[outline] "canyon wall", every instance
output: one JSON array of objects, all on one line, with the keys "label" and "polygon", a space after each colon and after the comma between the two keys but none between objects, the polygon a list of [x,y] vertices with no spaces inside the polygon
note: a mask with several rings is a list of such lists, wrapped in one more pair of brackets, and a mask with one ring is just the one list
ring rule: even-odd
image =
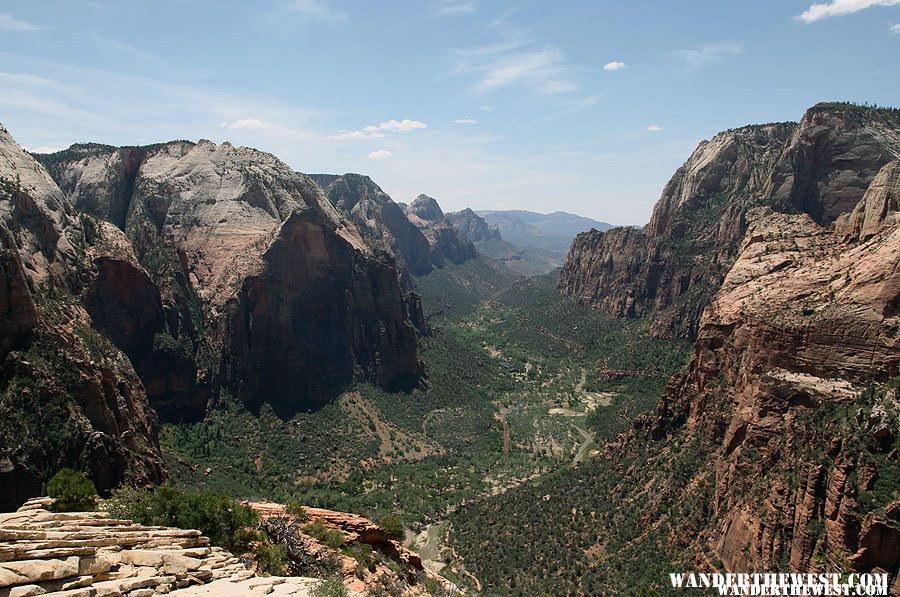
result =
[{"label": "canyon wall", "polygon": [[582,302],[622,317],[649,317],[656,335],[695,338],[703,309],[709,304],[730,269],[746,232],[748,210],[767,206],[782,213],[806,213],[818,224],[827,225],[854,208],[881,167],[900,156],[900,112],[836,104],[820,104],[810,109],[799,122],[749,126],[721,133],[702,143],[666,185],[649,222],[643,229],[619,228],[604,232],[593,230],[576,237],[558,280],[559,289]]}]

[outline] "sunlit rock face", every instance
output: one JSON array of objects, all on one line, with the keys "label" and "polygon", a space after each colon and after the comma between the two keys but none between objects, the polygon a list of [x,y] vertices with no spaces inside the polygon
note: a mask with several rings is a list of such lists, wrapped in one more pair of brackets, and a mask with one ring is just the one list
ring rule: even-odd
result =
[{"label": "sunlit rock face", "polygon": [[558,281],[559,289],[583,302],[621,317],[651,317],[653,332],[661,336],[695,338],[703,309],[709,304],[731,267],[746,233],[748,210],[766,206],[780,213],[807,213],[815,223],[825,226],[854,209],[882,167],[900,156],[900,118],[895,111],[823,104],[811,108],[799,123],[755,125],[724,132],[701,144],[667,184],[645,229],[618,228],[605,232],[590,231],[577,236]]}]

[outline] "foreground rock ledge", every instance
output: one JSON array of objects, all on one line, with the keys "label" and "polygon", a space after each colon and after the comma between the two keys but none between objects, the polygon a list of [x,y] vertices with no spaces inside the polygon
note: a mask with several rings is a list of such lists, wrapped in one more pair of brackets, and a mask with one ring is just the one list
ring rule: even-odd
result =
[{"label": "foreground rock ledge", "polygon": [[53,513],[46,509],[52,501],[47,498],[34,498],[13,513],[0,514],[0,597],[26,597],[48,594],[71,597],[144,597],[161,594],[234,596],[243,595],[308,596],[322,580],[296,577],[258,577],[238,558],[221,548],[209,545],[209,539],[196,530],[139,525],[129,520],[112,519],[106,512]]}]

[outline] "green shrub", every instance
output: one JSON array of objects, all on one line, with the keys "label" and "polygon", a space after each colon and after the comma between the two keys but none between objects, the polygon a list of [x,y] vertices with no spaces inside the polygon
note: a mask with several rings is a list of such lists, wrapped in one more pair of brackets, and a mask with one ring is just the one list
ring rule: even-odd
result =
[{"label": "green shrub", "polygon": [[97,491],[93,483],[84,473],[68,468],[62,468],[51,478],[48,484],[48,495],[56,500],[50,509],[57,512],[92,511],[96,509],[97,499]]},{"label": "green shrub", "polygon": [[305,521],[308,517],[305,508],[298,502],[294,501],[290,501],[285,504],[285,513],[292,516]]},{"label": "green shrub", "polygon": [[337,550],[344,546],[346,542],[343,534],[338,530],[327,527],[321,519],[317,519],[304,525],[301,529],[304,533],[314,538],[332,549]]},{"label": "green shrub", "polygon": [[263,538],[255,545],[255,557],[259,571],[265,574],[276,576],[284,576],[288,574],[290,561],[286,544],[274,544],[267,538]]},{"label": "green shrub", "polygon": [[381,527],[389,539],[401,540],[404,534],[404,529],[402,523],[398,517],[394,516],[385,516],[380,522]]},{"label": "green shrub", "polygon": [[341,581],[333,579],[326,580],[312,591],[313,597],[347,597],[348,593],[347,589]]},{"label": "green shrub", "polygon": [[363,543],[354,543],[345,550],[345,554],[355,559],[360,567],[374,571],[375,558],[374,557],[374,549],[371,544]]},{"label": "green shrub", "polygon": [[199,530],[210,539],[211,543],[235,553],[243,553],[250,549],[256,536],[252,528],[259,518],[251,508],[239,504],[232,498],[203,491],[181,491],[169,486],[161,486],[151,490],[124,488],[115,491],[109,505],[110,515],[131,519],[141,524],[168,526]]}]

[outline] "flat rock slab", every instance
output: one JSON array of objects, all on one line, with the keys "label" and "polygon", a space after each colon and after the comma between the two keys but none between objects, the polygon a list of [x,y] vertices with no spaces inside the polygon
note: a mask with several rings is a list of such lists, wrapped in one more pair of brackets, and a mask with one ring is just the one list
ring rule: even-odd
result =
[{"label": "flat rock slab", "polygon": [[11,561],[0,563],[0,569],[7,573],[0,575],[0,586],[8,586],[24,584],[31,584],[42,581],[55,580],[78,576],[79,570],[79,557],[70,557],[64,559],[30,560]]},{"label": "flat rock slab", "polygon": [[218,597],[238,597],[250,595],[269,595],[275,597],[310,597],[313,591],[322,581],[318,579],[298,577],[255,577],[247,580],[236,582],[225,580],[220,580],[207,584],[176,590],[170,594],[180,597],[188,597],[214,595]]}]

